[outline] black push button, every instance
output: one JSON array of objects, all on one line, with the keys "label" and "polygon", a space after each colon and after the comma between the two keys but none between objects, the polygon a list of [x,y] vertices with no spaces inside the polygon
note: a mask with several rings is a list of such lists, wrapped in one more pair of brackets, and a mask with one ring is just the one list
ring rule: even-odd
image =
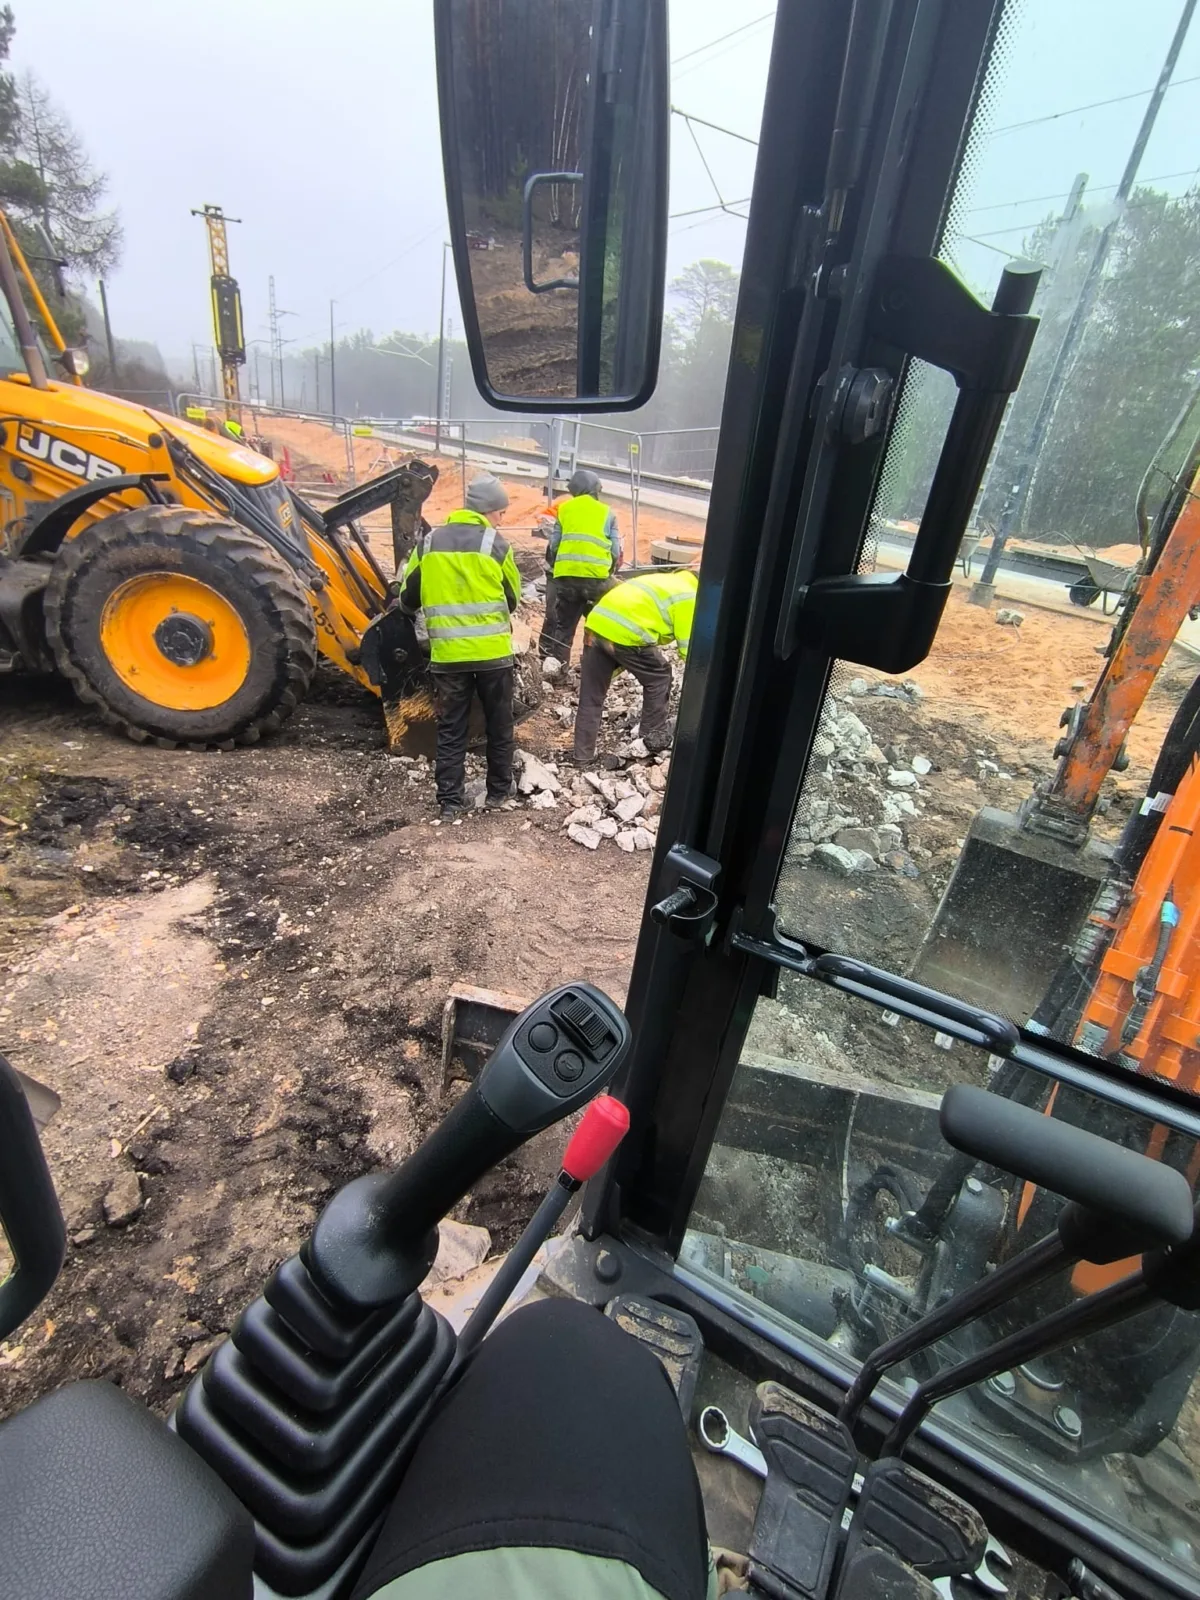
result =
[{"label": "black push button", "polygon": [[574,1051],[567,1050],[558,1055],[554,1064],[555,1075],[566,1082],[574,1082],[580,1078],[584,1070],[584,1063],[582,1057]]},{"label": "black push button", "polygon": [[551,1051],[557,1043],[559,1038],[558,1031],[551,1025],[547,1023],[538,1023],[530,1031],[528,1037],[530,1045],[536,1050],[543,1053]]}]

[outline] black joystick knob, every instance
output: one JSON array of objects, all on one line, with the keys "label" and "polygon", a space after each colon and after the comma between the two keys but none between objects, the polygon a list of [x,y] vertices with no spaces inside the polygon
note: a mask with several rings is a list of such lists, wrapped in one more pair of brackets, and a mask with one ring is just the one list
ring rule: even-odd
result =
[{"label": "black joystick knob", "polygon": [[511,1024],[473,1084],[423,1144],[395,1171],[358,1178],[338,1192],[320,1215],[305,1253],[305,1262],[319,1288],[334,1298],[365,1310],[395,1302],[412,1291],[427,1272],[436,1248],[436,1224],[485,1172],[531,1137],[581,1107],[610,1082],[627,1053],[632,1035],[623,1013],[602,991],[587,983],[559,987],[536,1001]]}]

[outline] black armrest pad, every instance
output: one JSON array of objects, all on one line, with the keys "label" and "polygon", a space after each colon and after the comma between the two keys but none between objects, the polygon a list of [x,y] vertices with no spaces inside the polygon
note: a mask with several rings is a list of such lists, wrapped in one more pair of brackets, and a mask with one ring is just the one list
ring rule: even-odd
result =
[{"label": "black armrest pad", "polygon": [[251,1600],[254,1526],[248,1513],[205,1463],[148,1411],[106,1382],[74,1383],[38,1401],[0,1425],[0,1595],[27,1600]]}]

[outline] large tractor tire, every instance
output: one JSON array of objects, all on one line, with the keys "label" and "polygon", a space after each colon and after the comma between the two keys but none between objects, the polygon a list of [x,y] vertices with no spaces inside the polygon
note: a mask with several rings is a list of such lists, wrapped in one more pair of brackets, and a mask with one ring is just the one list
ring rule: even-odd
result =
[{"label": "large tractor tire", "polygon": [[318,658],[315,623],[305,591],[295,574],[269,547],[235,523],[207,513],[179,507],[148,506],[90,524],[60,550],[45,596],[46,632],[58,666],[82,699],[138,743],[151,739],[164,746],[249,744],[278,729],[305,695]]}]

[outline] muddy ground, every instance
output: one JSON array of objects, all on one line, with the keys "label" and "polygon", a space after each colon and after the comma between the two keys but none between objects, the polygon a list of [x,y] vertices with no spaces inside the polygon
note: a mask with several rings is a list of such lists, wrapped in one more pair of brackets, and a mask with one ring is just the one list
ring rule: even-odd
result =
[{"label": "muddy ground", "polygon": [[[458,979],[532,995],[579,971],[623,999],[650,858],[607,850],[601,864],[560,836],[561,810],[480,814],[451,829],[434,826],[432,779],[383,753],[377,703],[324,677],[278,739],[254,749],[211,755],[140,748],[107,732],[54,681],[6,682],[0,722],[0,1045],[15,1065],[55,1090],[63,1104],[43,1135],[71,1238],[62,1278],[36,1318],[0,1350],[0,1410],[11,1410],[68,1377],[108,1376],[162,1410],[278,1262],[296,1249],[321,1204],[341,1182],[409,1150],[445,1107],[439,1069],[442,1004]],[[510,1243],[551,1175],[560,1142],[550,1135],[485,1181],[459,1213],[490,1228],[496,1248]],[[522,734],[551,755],[559,723]],[[135,1220],[110,1226],[108,1214],[140,1206]]]}]

